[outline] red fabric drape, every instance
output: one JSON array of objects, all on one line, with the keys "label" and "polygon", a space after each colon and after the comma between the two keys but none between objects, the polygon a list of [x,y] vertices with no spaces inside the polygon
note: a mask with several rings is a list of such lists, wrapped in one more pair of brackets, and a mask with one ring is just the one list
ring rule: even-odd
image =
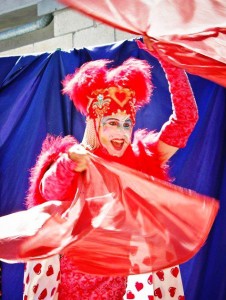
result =
[{"label": "red fabric drape", "polygon": [[121,30],[140,35],[146,35],[157,40],[154,46],[160,55],[166,58],[173,64],[184,69],[189,72],[213,81],[221,85],[226,86],[226,3],[224,0],[183,0],[179,1],[173,0],[157,0],[153,1],[143,0],[138,0],[134,1],[128,0],[120,1],[122,0],[59,0],[65,4],[89,16]]},{"label": "red fabric drape", "polygon": [[206,239],[218,211],[218,202],[213,199],[159,180],[119,164],[107,161],[92,155],[92,161],[86,173],[81,175],[81,184],[74,202],[70,206],[68,202],[50,201],[25,211],[16,213],[0,218],[0,259],[15,262],[47,257],[59,253],[64,253],[73,258],[79,270],[90,274],[113,275],[124,275],[144,273],[182,263],[188,260],[199,251]]}]

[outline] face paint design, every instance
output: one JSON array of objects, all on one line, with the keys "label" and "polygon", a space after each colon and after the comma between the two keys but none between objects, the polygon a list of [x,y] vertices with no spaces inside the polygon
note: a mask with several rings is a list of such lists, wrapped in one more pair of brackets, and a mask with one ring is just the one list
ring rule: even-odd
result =
[{"label": "face paint design", "polygon": [[117,113],[117,114],[103,117],[100,122],[99,133],[99,139],[102,146],[107,150],[110,155],[120,157],[123,155],[126,149],[131,142],[131,138],[133,127],[132,121],[131,120],[129,116],[121,113]]}]

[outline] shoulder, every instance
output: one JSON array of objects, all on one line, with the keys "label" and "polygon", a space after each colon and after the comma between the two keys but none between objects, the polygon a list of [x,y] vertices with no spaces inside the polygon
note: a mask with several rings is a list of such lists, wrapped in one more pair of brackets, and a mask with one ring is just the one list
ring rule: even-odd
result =
[{"label": "shoulder", "polygon": [[52,153],[63,152],[67,151],[69,147],[70,147],[76,143],[78,143],[78,142],[74,137],[69,135],[64,137],[58,136],[47,135],[47,136],[42,145],[41,154],[48,152],[48,153]]},{"label": "shoulder", "polygon": [[133,151],[135,155],[140,161],[142,165],[142,172],[146,173],[157,178],[165,180],[169,180],[168,172],[169,168],[168,164],[162,164],[162,162],[160,158],[160,154],[157,148],[158,136],[158,132],[154,131],[141,130],[137,130],[134,134],[134,138],[132,146]]},{"label": "shoulder", "polygon": [[58,158],[61,154],[66,152],[70,147],[76,143],[78,143],[76,139],[72,136],[64,136],[66,137],[48,135],[44,141],[42,145],[41,151],[38,157],[34,166],[30,171],[29,183],[29,187],[26,198],[26,206],[29,207],[45,202],[45,200],[42,196],[39,190],[40,183],[45,173],[49,168]]},{"label": "shoulder", "polygon": [[145,129],[135,131],[134,136],[132,147],[135,152],[141,150],[141,148],[148,150],[148,149],[152,150],[151,149],[155,152],[156,152],[156,146],[158,135],[159,134],[155,131],[148,131]]}]

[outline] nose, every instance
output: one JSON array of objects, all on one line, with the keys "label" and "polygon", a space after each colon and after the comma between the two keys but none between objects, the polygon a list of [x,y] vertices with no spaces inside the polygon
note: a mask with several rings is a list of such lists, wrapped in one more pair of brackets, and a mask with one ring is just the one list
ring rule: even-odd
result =
[{"label": "nose", "polygon": [[128,131],[124,126],[124,124],[119,123],[117,127],[118,130],[122,132],[127,132]]},{"label": "nose", "polygon": [[117,128],[117,134],[118,138],[122,138],[122,139],[126,140],[130,138],[130,134],[126,128],[122,125],[119,125]]}]

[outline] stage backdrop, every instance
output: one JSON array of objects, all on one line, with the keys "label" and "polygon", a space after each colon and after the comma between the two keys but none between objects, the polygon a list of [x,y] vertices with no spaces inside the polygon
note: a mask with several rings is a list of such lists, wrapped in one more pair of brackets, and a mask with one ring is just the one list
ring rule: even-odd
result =
[{"label": "stage backdrop", "polygon": [[[131,40],[103,46],[66,52],[58,50],[53,53],[45,53],[34,55],[0,58],[0,158],[0,187],[1,191],[0,208],[0,214],[5,215],[17,211],[25,209],[24,200],[28,186],[29,169],[34,165],[36,158],[40,151],[42,143],[47,134],[62,135],[73,134],[79,141],[82,137],[85,123],[84,118],[76,111],[68,98],[61,95],[62,79],[86,61],[104,58],[113,59],[116,65],[121,64],[124,60],[131,56],[147,60],[153,67],[153,83],[155,87],[151,103],[139,112],[136,127],[159,130],[171,113],[171,105],[167,83],[162,70],[157,60],[145,51],[138,48],[135,41]],[[226,144],[225,133],[226,127],[225,88],[203,78],[193,75],[188,75],[198,104],[200,118],[196,127],[190,138],[187,147],[178,151],[171,161],[171,174],[175,179],[175,183],[184,187],[190,188],[200,193],[218,198],[220,202],[220,210],[207,242],[198,254],[191,260],[181,266],[185,292],[187,300],[226,300],[226,294],[226,206]],[[2,263],[2,300],[21,300],[23,287],[23,264],[10,264]]]}]

